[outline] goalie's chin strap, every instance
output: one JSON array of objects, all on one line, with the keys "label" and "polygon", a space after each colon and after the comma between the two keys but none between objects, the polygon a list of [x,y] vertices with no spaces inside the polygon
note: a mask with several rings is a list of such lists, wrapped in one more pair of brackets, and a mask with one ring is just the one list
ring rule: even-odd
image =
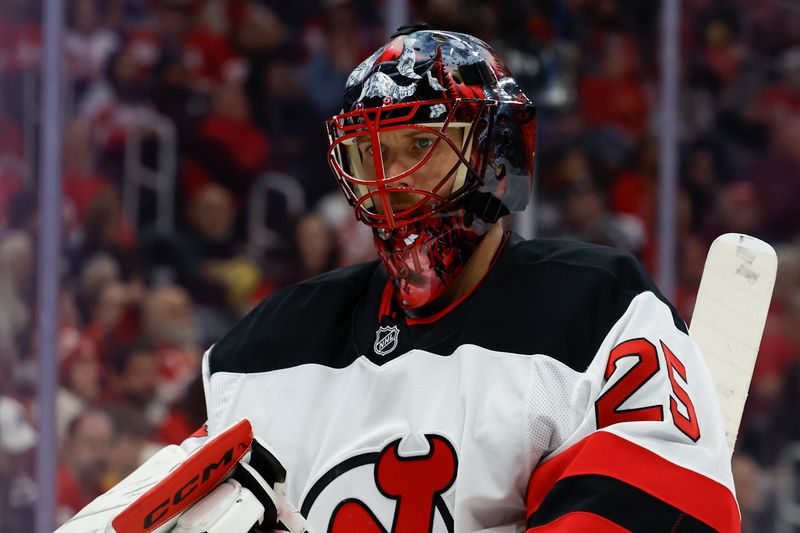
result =
[{"label": "goalie's chin strap", "polygon": [[465,203],[465,210],[477,218],[489,223],[495,223],[501,218],[509,214],[510,212],[503,202],[491,193],[484,191],[480,192],[476,191],[469,196]]}]

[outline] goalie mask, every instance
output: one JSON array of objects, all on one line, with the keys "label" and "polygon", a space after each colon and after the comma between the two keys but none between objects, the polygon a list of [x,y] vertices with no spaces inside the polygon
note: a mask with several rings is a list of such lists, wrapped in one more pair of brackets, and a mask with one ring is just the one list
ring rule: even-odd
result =
[{"label": "goalie mask", "polygon": [[434,301],[446,291],[492,224],[510,212],[522,211],[528,203],[532,181],[535,132],[535,110],[495,51],[478,39],[465,34],[429,30],[422,25],[401,28],[390,41],[357,67],[346,82],[343,111],[326,123],[329,139],[328,161],[358,219],[372,227],[378,253],[394,283],[397,303],[405,309],[417,309]]}]

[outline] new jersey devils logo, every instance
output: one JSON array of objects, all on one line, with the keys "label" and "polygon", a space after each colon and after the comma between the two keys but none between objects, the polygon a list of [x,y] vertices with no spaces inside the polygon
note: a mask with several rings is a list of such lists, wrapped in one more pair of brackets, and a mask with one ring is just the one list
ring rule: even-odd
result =
[{"label": "new jersey devils logo", "polygon": [[428,454],[404,457],[399,454],[400,439],[393,441],[380,452],[364,454],[350,459],[333,468],[311,488],[300,511],[318,526],[327,521],[327,533],[433,533],[453,531],[453,519],[441,495],[454,484],[457,472],[457,457],[454,448],[444,437],[437,435],[425,435],[429,448]]}]

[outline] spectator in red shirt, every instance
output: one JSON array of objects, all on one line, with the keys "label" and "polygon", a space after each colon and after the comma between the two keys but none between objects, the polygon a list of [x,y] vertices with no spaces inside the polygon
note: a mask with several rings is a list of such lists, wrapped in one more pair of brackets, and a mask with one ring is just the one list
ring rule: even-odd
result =
[{"label": "spectator in red shirt", "polygon": [[800,46],[796,46],[787,50],[781,55],[778,63],[780,67],[781,75],[777,83],[765,85],[756,99],[746,112],[748,118],[774,131],[781,128],[787,117],[800,117]]},{"label": "spectator in red shirt", "polygon": [[96,157],[98,166],[104,174],[116,181],[121,181],[124,171],[126,142],[133,131],[140,131],[146,141],[148,135],[153,135],[153,129],[164,119],[156,111],[151,99],[152,81],[149,69],[143,67],[141,58],[137,57],[135,47],[128,43],[122,47],[109,57],[105,68],[106,79],[93,85],[78,106],[78,115],[88,122],[92,137],[92,141],[98,152]]},{"label": "spectator in red shirt", "polygon": [[64,442],[70,424],[84,412],[97,404],[101,394],[102,379],[100,361],[97,354],[95,344],[86,339],[82,339],[66,353],[60,354],[59,369],[60,384],[56,398],[57,408],[57,429],[59,442]]},{"label": "spectator in red shirt", "polygon": [[271,53],[278,49],[288,36],[282,20],[271,10],[267,6],[255,1],[245,1],[228,3],[228,17],[232,26],[231,36],[237,49],[246,54],[250,60],[253,56]]},{"label": "spectator in red shirt", "polygon": [[751,398],[756,402],[748,410],[773,408],[774,404],[784,385],[783,381],[788,367],[796,360],[800,359],[800,283],[800,246],[788,244],[775,246],[778,259],[778,267],[773,298],[752,379]]},{"label": "spectator in red shirt", "polygon": [[622,35],[609,35],[605,40],[598,71],[589,75],[582,80],[579,86],[579,107],[581,115],[589,128],[611,127],[621,129],[630,140],[636,140],[644,133],[647,121],[649,108],[642,81],[637,74],[637,53],[633,43]]},{"label": "spectator in red shirt", "polygon": [[12,118],[0,111],[0,233],[9,222],[8,217],[8,210],[13,197],[22,189],[27,171],[24,157],[21,132],[17,124]]},{"label": "spectator in red shirt", "polygon": [[186,290],[177,286],[165,286],[154,290],[145,297],[143,304],[143,341],[152,347],[158,362],[159,382],[157,392],[158,398],[165,404],[171,403],[179,397],[199,372],[202,353],[199,340],[199,331],[193,312],[191,297]]},{"label": "spectator in red shirt", "polygon": [[[139,289],[136,283],[127,284],[112,278],[103,278],[113,272],[103,272],[103,268],[97,268],[93,273],[96,277],[92,284],[96,283],[86,295],[90,298],[86,303],[89,312],[87,326],[83,332],[81,342],[90,346],[84,349],[91,351],[96,357],[101,366],[100,373],[104,393],[107,392],[107,381],[109,377],[110,366],[123,350],[134,343],[140,334]],[[108,263],[107,259],[100,256],[91,263],[92,266],[105,267]]]},{"label": "spectator in red shirt", "polygon": [[774,148],[752,168],[751,176],[756,196],[754,200],[763,211],[763,235],[773,240],[784,241],[800,237],[800,218],[797,214],[800,203],[800,114],[785,117],[780,127],[774,130]]},{"label": "spectator in red shirt", "polygon": [[201,125],[189,152],[190,160],[184,165],[183,184],[184,192],[190,196],[197,192],[207,183],[217,183],[229,189],[234,196],[239,207],[244,205],[251,186],[258,176],[267,168],[269,149],[269,141],[264,133],[257,128],[253,122],[248,101],[241,87],[233,83],[224,86],[216,96],[213,113]]},{"label": "spectator in red shirt", "polygon": [[164,406],[158,402],[157,391],[159,380],[159,374],[158,361],[154,353],[145,347],[136,347],[132,349],[122,351],[112,362],[113,373],[112,396],[115,410],[127,412],[130,416],[152,423],[158,422],[163,416]]},{"label": "spectator in red shirt", "polygon": [[223,83],[240,83],[246,74],[245,64],[242,59],[238,58],[227,39],[204,25],[199,25],[194,29],[188,32],[183,40],[183,53],[184,63],[187,68],[192,85],[197,89],[212,92]]},{"label": "spectator in red shirt", "polygon": [[657,243],[655,238],[657,210],[657,182],[658,160],[657,144],[652,137],[643,138],[636,149],[632,164],[615,178],[609,192],[610,204],[614,211],[634,216],[640,221],[646,231],[646,243],[642,253],[642,259],[646,267],[653,268],[656,263],[656,249]]},{"label": "spectator in red shirt", "polygon": [[761,234],[763,216],[762,209],[753,184],[745,181],[738,181],[730,184],[722,189],[711,212],[704,225],[703,234],[707,241],[711,242],[716,236],[730,232],[734,232],[755,235]]},{"label": "spectator in red shirt", "polygon": [[206,418],[205,400],[202,379],[198,375],[195,380],[189,385],[184,395],[179,398],[170,406],[166,415],[158,427],[156,434],[156,440],[164,445],[180,443],[204,424]]},{"label": "spectator in red shirt", "polygon": [[64,196],[74,209],[79,225],[84,223],[91,204],[100,196],[112,190],[112,186],[108,180],[97,172],[94,165],[94,156],[91,144],[91,131],[87,122],[76,119],[67,128],[64,136],[63,147],[63,178]]},{"label": "spectator in red shirt", "polygon": [[62,523],[81,509],[108,488],[102,484],[107,469],[114,430],[111,419],[105,412],[93,410],[84,413],[73,421],[69,426],[57,473],[57,522]]}]

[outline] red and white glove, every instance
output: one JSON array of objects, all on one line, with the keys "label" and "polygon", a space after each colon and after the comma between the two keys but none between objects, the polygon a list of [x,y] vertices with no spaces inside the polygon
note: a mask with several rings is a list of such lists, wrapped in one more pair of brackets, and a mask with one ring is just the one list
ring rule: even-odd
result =
[{"label": "red and white glove", "polygon": [[56,533],[206,533],[247,533],[255,528],[260,531],[269,531],[279,528],[292,533],[311,533],[299,512],[288,501],[283,489],[287,472],[274,452],[260,440],[253,437],[252,428],[248,420],[244,419],[207,441],[190,453],[176,445],[165,447],[110,490],[93,501],[59,529]]},{"label": "red and white glove", "polygon": [[251,531],[287,531],[293,533],[310,533],[304,518],[288,500],[283,489],[287,472],[274,452],[256,437],[252,444],[248,461],[241,460],[233,472],[232,476],[180,516],[176,525],[171,533],[247,533]]}]

